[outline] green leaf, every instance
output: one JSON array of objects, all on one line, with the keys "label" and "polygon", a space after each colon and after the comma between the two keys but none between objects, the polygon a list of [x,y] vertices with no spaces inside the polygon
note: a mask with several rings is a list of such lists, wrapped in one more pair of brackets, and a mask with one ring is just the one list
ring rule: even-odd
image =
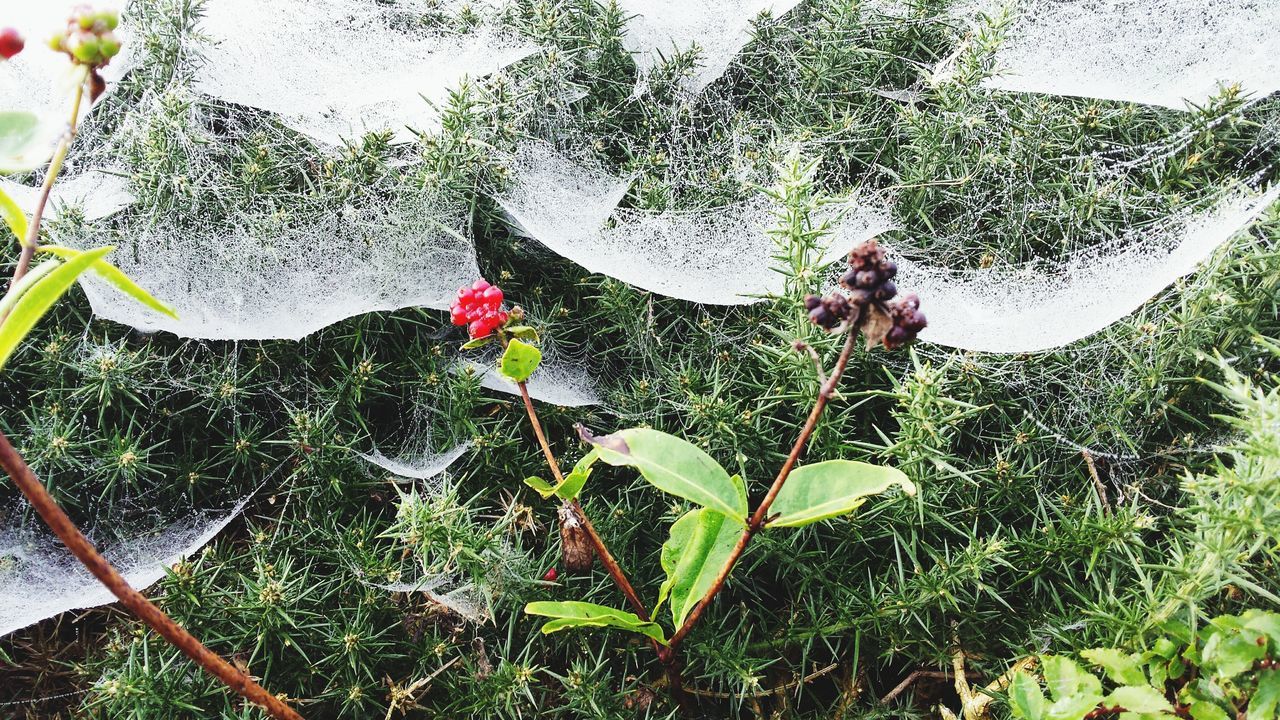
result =
[{"label": "green leaf", "polygon": [[637,468],[644,478],[659,489],[742,521],[747,517],[747,500],[745,487],[740,477],[731,477],[710,455],[683,439],[653,429],[631,428],[603,437],[595,437],[584,429],[580,429],[584,440],[598,449],[600,459],[613,466],[625,466]]},{"label": "green leaf", "polygon": [[506,327],[505,332],[517,338],[531,342],[535,342],[539,339],[536,331],[532,326],[518,326]]},{"label": "green leaf", "polygon": [[6,193],[0,190],[0,216],[19,242],[25,244],[28,227],[28,221],[26,215],[13,199]]},{"label": "green leaf", "polygon": [[1017,672],[1012,680],[1008,695],[1010,707],[1014,717],[1024,720],[1040,720],[1044,716],[1045,702],[1044,694],[1037,680],[1027,672]]},{"label": "green leaf", "polygon": [[669,597],[674,625],[680,628],[689,614],[709,590],[737,544],[745,526],[743,522],[707,508],[687,512],[671,526],[669,539],[664,543],[661,554],[661,564],[668,577],[659,590],[657,608]]},{"label": "green leaf", "polygon": [[488,335],[483,337],[472,339],[465,343],[461,347],[462,350],[471,350],[483,347],[493,342],[497,339],[495,335]]},{"label": "green leaf", "polygon": [[56,260],[49,260],[33,268],[20,279],[12,284],[9,290],[0,299],[0,318],[4,318],[9,315],[18,301],[30,288],[35,286],[43,278],[62,264]]},{"label": "green leaf", "polygon": [[499,364],[499,370],[502,375],[517,383],[527,381],[538,367],[543,356],[538,348],[515,338],[509,341]]},{"label": "green leaf", "polygon": [[0,369],[31,330],[84,271],[114,248],[107,246],[85,252],[49,271],[18,297],[10,313],[0,328]]},{"label": "green leaf", "polygon": [[1189,708],[1189,712],[1193,720],[1231,720],[1231,716],[1227,712],[1217,705],[1211,702],[1202,700],[1193,702]]},{"label": "green leaf", "polygon": [[1109,678],[1118,685],[1145,685],[1148,681],[1136,657],[1113,648],[1097,648],[1081,652],[1081,655],[1092,663],[1102,668]]},{"label": "green leaf", "polygon": [[799,527],[849,513],[862,504],[867,496],[882,493],[892,486],[899,485],[909,494],[915,494],[915,486],[902,472],[894,468],[847,460],[830,460],[800,467],[792,471],[769,510],[778,516],[768,523],[768,527]]},{"label": "green leaf", "polygon": [[1249,702],[1246,720],[1275,720],[1280,714],[1280,670],[1273,670],[1260,671],[1256,690]]},{"label": "green leaf", "polygon": [[593,470],[592,466],[598,456],[598,452],[593,450],[582,458],[568,475],[564,477],[563,482],[553,486],[540,478],[536,477],[525,478],[525,484],[537,491],[544,499],[556,496],[566,500],[575,500],[589,478]]},{"label": "green leaf", "polygon": [[1171,703],[1156,689],[1148,685],[1145,684],[1119,687],[1112,691],[1110,695],[1102,701],[1104,705],[1113,707],[1118,706],[1132,713],[1146,714],[1171,713],[1175,710]]},{"label": "green leaf", "polygon": [[62,128],[54,124],[44,122],[35,114],[23,111],[0,111],[0,174],[10,174],[31,171],[41,166],[49,160],[62,133]]},{"label": "green leaf", "polygon": [[1086,713],[1093,709],[1103,698],[1101,680],[1067,657],[1046,655],[1041,657],[1042,670],[1053,701],[1046,711],[1045,717],[1050,720],[1078,720]]},{"label": "green leaf", "polygon": [[574,627],[612,627],[645,635],[664,645],[667,643],[663,629],[657,623],[644,621],[632,613],[587,602],[575,601],[552,602],[543,601],[530,603],[525,607],[526,614],[556,618],[542,626],[542,633],[547,634]]},{"label": "green leaf", "polygon": [[1258,639],[1266,637],[1255,630],[1242,629],[1238,631],[1232,630],[1222,630],[1211,635],[1205,644],[1202,653],[1203,664],[1214,669],[1216,676],[1220,678],[1229,679],[1251,670],[1255,662],[1266,656],[1266,644],[1258,645]]},{"label": "green leaf", "polygon": [[546,481],[536,476],[532,476],[525,479],[524,483],[539,493],[544,499],[548,499],[556,494],[556,488]]},{"label": "green leaf", "polygon": [[[144,289],[138,285],[121,270],[106,260],[99,260],[91,266],[92,271],[101,278],[141,304],[149,308],[176,320],[178,317],[174,310],[157,299]],[[41,245],[38,251],[49,253],[64,259],[70,259],[80,255],[81,251],[54,245]]]}]

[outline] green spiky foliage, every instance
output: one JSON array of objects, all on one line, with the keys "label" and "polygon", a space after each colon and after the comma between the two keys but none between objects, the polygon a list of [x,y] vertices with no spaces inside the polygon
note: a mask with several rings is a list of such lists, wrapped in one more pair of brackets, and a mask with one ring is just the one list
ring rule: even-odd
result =
[{"label": "green spiky foliage", "polygon": [[[480,265],[562,355],[587,359],[608,396],[605,407],[539,409],[562,465],[582,456],[572,424],[604,429],[647,425],[691,439],[745,479],[755,499],[773,476],[817,391],[813,363],[789,349],[797,337],[830,356],[836,342],[807,325],[796,299],[821,284],[820,274],[793,262],[823,229],[816,213],[823,199],[863,187],[897,193],[898,239],[962,267],[1066,256],[1103,233],[1151,222],[1169,208],[1276,160],[1252,152],[1280,101],[1254,103],[1228,88],[1207,107],[1184,113],[1113,102],[991,92],[979,86],[1007,18],[987,18],[972,32],[944,18],[942,0],[912,0],[906,20],[879,16],[852,0],[809,0],[780,20],[760,18],[754,39],[722,79],[697,98],[680,98],[675,81],[699,58],[676,53],[651,76],[650,93],[632,98],[635,69],[619,41],[627,14],[589,0],[516,0],[500,21],[547,49],[499,76],[472,81],[450,96],[439,132],[405,147],[371,134],[330,155],[265,114],[217,104],[190,93],[199,0],[133,0],[143,60],[92,118],[72,157],[117,159],[130,172],[139,201],[126,215],[203,226],[246,211],[267,219],[279,208],[328,208],[398,192],[452,192],[468,198]],[[602,571],[539,581],[559,561],[555,509],[520,482],[545,467],[519,402],[450,370],[460,340],[443,312],[416,309],[352,317],[298,342],[190,342],[95,320],[80,298],[54,313],[0,377],[1,422],[68,510],[86,523],[148,507],[218,507],[253,493],[244,518],[150,591],[167,612],[313,717],[570,718],[673,716],[647,646],[618,632],[547,636],[520,609],[530,601],[574,598],[622,608],[622,599]],[[760,536],[687,645],[686,679],[709,717],[926,717],[939,687],[923,682],[884,707],[876,700],[916,669],[943,669],[957,644],[985,682],[1025,653],[1139,645],[1156,612],[1187,621],[1277,602],[1274,546],[1249,535],[1264,518],[1230,478],[1271,461],[1212,454],[1211,444],[1234,433],[1232,401],[1199,379],[1222,377],[1215,351],[1245,375],[1267,383],[1277,360],[1255,337],[1280,335],[1280,209],[1273,208],[1196,274],[1104,332],[1060,351],[1013,357],[971,355],[925,344],[899,356],[860,350],[806,457],[864,459],[902,468],[920,494],[795,532]],[[486,193],[505,176],[497,150],[569,126],[604,163],[638,176],[625,203],[640,208],[715,206],[743,198],[757,182],[784,201],[774,232],[790,297],[728,309],[655,296],[580,268],[513,234]],[[114,718],[259,717],[130,618],[108,609],[65,616],[0,640],[0,716]],[[638,588],[657,592],[663,530],[684,511],[624,469],[598,469],[584,507]],[[473,443],[443,484],[395,481],[357,457],[425,406],[435,447]],[[492,620],[472,624],[417,593],[394,593],[377,585],[445,571],[484,587]],[[1094,170],[1108,152],[1134,155],[1175,135],[1182,141],[1105,184]],[[472,26],[476,10],[444,6],[423,15],[426,28]],[[53,238],[122,228],[120,217],[95,228],[67,212],[48,227]],[[952,82],[931,84],[925,70],[956,52]],[[1249,423],[1276,422],[1273,404],[1238,408]],[[905,103],[872,92],[903,87],[919,95]],[[227,141],[208,146],[192,142],[207,133]]]}]

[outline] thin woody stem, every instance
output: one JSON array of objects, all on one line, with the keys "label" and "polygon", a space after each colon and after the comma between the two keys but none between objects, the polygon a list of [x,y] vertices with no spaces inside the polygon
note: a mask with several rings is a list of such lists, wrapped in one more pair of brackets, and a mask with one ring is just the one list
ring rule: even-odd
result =
[{"label": "thin woody stem", "polygon": [[126,580],[93,546],[51,496],[4,434],[0,431],[0,464],[46,523],[72,553],[127,609],[191,659],[234,691],[253,703],[262,707],[276,720],[303,720],[299,714],[248,676],[211,651],[140,593],[131,587]]},{"label": "thin woody stem", "polygon": [[699,621],[703,613],[723,587],[726,580],[753,537],[762,529],[768,517],[768,511],[795,466],[848,364],[857,336],[857,326],[848,330],[842,351],[830,376],[822,386],[817,399],[799,436],[768,492],[749,521],[733,550],[705,595],[688,615],[684,623],[672,637],[668,647],[674,652]]},{"label": "thin woody stem", "polygon": [[[651,620],[648,610],[598,533],[578,501],[574,499],[566,503],[581,521],[597,556],[614,582],[627,599],[636,615],[646,622]],[[678,660],[670,647],[665,647],[651,639],[650,643],[663,665],[671,693],[682,709],[688,709],[688,698],[683,687],[683,680],[679,669]],[[558,484],[563,482],[563,475],[548,442],[525,382],[517,382],[526,411],[541,449]]]},{"label": "thin woody stem", "polygon": [[[577,500],[566,501],[577,517],[581,519],[597,555],[607,571],[632,606],[638,616],[647,622],[650,618],[646,608],[620,567],[607,548]],[[563,482],[563,476],[556,459],[548,443],[525,382],[517,383],[527,413],[540,446],[558,484]]]},{"label": "thin woody stem", "polygon": [[[43,520],[70,551],[128,610],[206,671],[247,700],[263,708],[275,720],[302,720],[302,716],[243,672],[213,652],[135,589],[94,547],[57,503],[4,434],[0,431],[0,464]],[[75,135],[85,88],[86,78],[77,85],[67,129],[59,141],[40,191],[11,281],[15,283],[25,275],[39,246],[40,227],[50,194],[62,168]]]}]

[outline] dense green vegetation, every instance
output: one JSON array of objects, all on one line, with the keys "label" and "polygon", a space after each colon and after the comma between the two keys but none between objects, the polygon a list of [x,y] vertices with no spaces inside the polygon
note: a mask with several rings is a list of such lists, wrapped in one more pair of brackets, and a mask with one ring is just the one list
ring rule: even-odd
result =
[{"label": "dense green vegetation", "polygon": [[[790,347],[798,337],[828,355],[838,343],[808,324],[798,298],[822,285],[818,273],[789,278],[791,296],[731,309],[662,298],[585,270],[512,233],[488,194],[503,183],[502,154],[524,136],[566,138],[638,179],[624,203],[635,208],[715,207],[770,187],[786,201],[774,232],[782,247],[816,226],[819,202],[863,188],[891,193],[902,229],[888,238],[959,268],[1066,256],[1179,209],[1200,207],[1234,179],[1275,165],[1280,99],[1250,100],[1227,89],[1206,108],[1183,112],[1095,100],[997,92],[980,87],[1003,20],[985,17],[976,32],[943,15],[944,0],[914,0],[906,19],[877,14],[853,0],[809,0],[780,20],[760,19],[756,38],[723,77],[697,98],[680,98],[672,83],[698,56],[673,55],[642,96],[632,97],[636,70],[619,41],[626,14],[588,0],[514,0],[500,22],[547,48],[498,76],[472,82],[451,97],[440,132],[399,147],[371,134],[332,157],[267,114],[207,101],[189,90],[199,58],[198,0],[133,0],[144,58],[92,118],[73,152],[85,163],[115,157],[130,175],[139,203],[96,227],[68,212],[48,226],[52,239],[128,242],[121,230],[154,220],[188,228],[291,216],[444,192],[468,204],[481,271],[524,308],[557,357],[586,362],[607,400],[589,408],[539,407],[554,449],[566,466],[583,455],[573,424],[604,431],[644,424],[692,439],[760,495],[790,446],[817,389],[813,364]],[[946,680],[923,680],[885,706],[877,701],[915,670],[946,670],[959,646],[975,683],[985,685],[1026,654],[1115,646],[1142,651],[1162,620],[1188,622],[1280,603],[1280,400],[1274,375],[1280,326],[1280,207],[1273,207],[1196,273],[1103,332],[1057,351],[1015,356],[967,353],[922,342],[899,354],[859,350],[806,456],[876,461],[902,469],[920,492],[868,505],[857,515],[759,539],[687,645],[687,678],[710,717],[933,717],[938,701],[960,707]],[[353,317],[297,342],[198,342],[95,320],[80,295],[57,310],[0,376],[0,422],[67,509],[102,537],[131,535],[163,521],[154,508],[220,508],[253,494],[243,518],[149,593],[166,611],[313,717],[664,717],[674,715],[645,644],[618,632],[543,635],[522,609],[529,601],[575,599],[624,606],[602,571],[540,580],[560,560],[554,508],[521,482],[546,471],[518,398],[481,388],[477,377],[452,370],[462,338],[443,311],[413,309]],[[68,614],[0,640],[0,716],[136,718],[259,717],[129,617],[109,609]],[[663,580],[658,557],[667,526],[684,511],[626,469],[598,467],[583,505],[638,587],[651,598]],[[473,448],[440,479],[398,482],[356,455],[425,431],[436,449],[470,441]],[[379,589],[378,584],[448,571],[487,590],[493,620],[471,624],[421,595]],[[423,28],[469,28],[478,11],[448,7],[423,14]],[[924,69],[959,51],[951,81],[933,84]],[[873,92],[908,88],[919,96],[906,103]],[[5,484],[0,507],[21,507]]]}]

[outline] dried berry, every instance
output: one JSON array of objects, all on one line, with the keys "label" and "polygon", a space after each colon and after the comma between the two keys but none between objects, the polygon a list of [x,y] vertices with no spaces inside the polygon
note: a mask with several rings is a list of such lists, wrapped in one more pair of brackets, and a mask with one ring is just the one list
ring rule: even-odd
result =
[{"label": "dried berry", "polygon": [[858,246],[849,255],[849,270],[841,277],[840,284],[850,291],[850,302],[861,308],[873,301],[885,302],[893,298],[898,292],[893,280],[897,273],[897,264],[887,258],[882,248],[872,239]]},{"label": "dried berry", "polygon": [[561,550],[563,565],[568,572],[581,573],[589,571],[595,561],[595,552],[582,521],[570,504],[566,503],[561,506],[558,514],[561,538]]},{"label": "dried berry", "polygon": [[509,313],[502,309],[504,297],[502,290],[481,278],[470,286],[461,288],[450,308],[451,321],[454,325],[467,326],[470,337],[474,339],[486,337],[509,320]]},{"label": "dried berry", "polygon": [[915,339],[920,331],[928,325],[924,314],[919,309],[919,298],[913,293],[909,293],[902,296],[898,301],[887,306],[892,322],[892,326],[885,335],[883,342],[886,349],[893,350],[899,348]]},{"label": "dried berry", "polygon": [[838,293],[834,293],[824,298],[814,295],[806,296],[804,302],[811,322],[827,330],[834,330],[843,323],[856,316],[857,309],[853,307],[845,296]]},{"label": "dried berry", "polygon": [[0,58],[7,60],[13,57],[22,51],[25,46],[25,40],[15,28],[10,27],[0,30]]}]

